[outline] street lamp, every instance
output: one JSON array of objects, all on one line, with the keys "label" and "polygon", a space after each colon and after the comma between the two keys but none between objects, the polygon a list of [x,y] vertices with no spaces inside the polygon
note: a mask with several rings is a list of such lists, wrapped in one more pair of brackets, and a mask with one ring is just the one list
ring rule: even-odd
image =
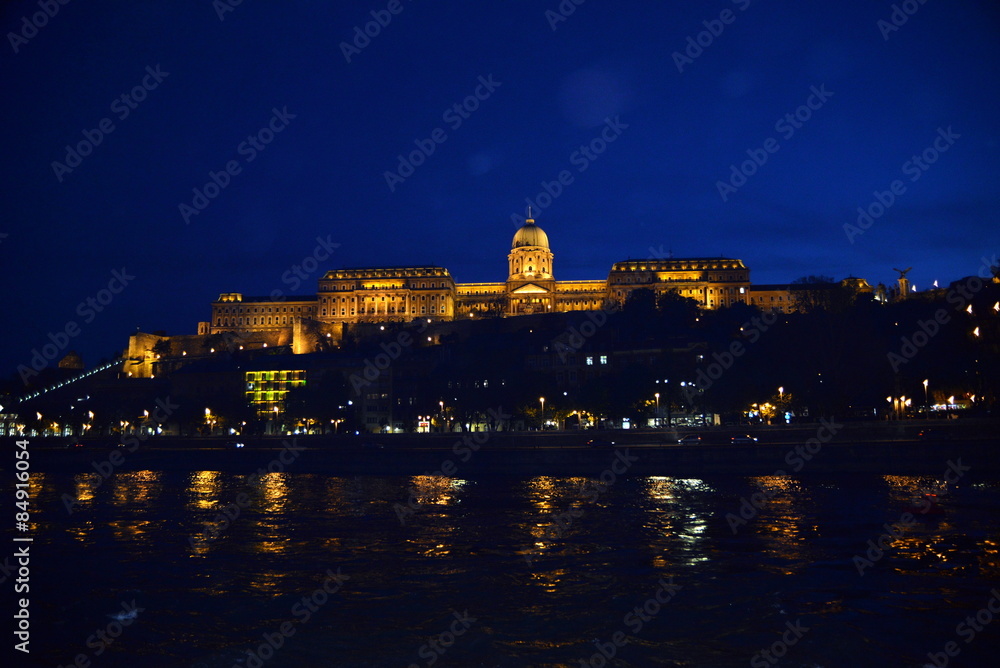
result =
[{"label": "street lamp", "polygon": [[783,400],[783,386],[782,386],[778,388],[779,394],[779,400]]},{"label": "street lamp", "polygon": [[659,405],[660,393],[656,392],[654,395],[656,403],[655,423],[658,428],[660,426],[659,413]]},{"label": "street lamp", "polygon": [[541,426],[544,431],[544,405],[545,399],[544,397],[540,397],[539,402],[540,400],[541,408],[541,422],[542,422]]},{"label": "street lamp", "polygon": [[925,405],[927,405],[928,401],[928,391],[929,379],[924,379],[922,383],[924,388],[925,394]]}]

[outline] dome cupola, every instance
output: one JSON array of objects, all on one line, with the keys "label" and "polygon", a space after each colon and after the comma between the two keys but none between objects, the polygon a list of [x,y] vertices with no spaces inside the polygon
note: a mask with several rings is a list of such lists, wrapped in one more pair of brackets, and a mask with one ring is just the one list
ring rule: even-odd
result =
[{"label": "dome cupola", "polygon": [[549,250],[549,242],[546,233],[539,227],[535,223],[534,219],[528,218],[525,223],[514,235],[512,245],[512,250],[523,247],[539,247]]}]

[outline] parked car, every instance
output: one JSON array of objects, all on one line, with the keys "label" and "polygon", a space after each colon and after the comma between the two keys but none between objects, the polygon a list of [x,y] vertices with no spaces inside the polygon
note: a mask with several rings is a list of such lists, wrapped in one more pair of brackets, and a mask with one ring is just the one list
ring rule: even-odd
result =
[{"label": "parked car", "polygon": [[745,434],[741,435],[731,437],[731,444],[750,444],[758,442],[758,438]]},{"label": "parked car", "polygon": [[596,438],[598,439],[592,439],[587,441],[587,446],[592,447],[604,448],[607,447],[614,447],[615,443],[611,440]]},{"label": "parked car", "polygon": [[698,445],[703,444],[704,440],[701,435],[695,434],[688,434],[677,440],[677,444],[688,445]]}]

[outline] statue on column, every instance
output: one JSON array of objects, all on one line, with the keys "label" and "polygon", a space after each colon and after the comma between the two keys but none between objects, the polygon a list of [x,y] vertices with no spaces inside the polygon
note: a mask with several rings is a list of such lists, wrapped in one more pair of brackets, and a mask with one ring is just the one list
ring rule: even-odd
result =
[{"label": "statue on column", "polygon": [[901,276],[897,279],[899,291],[899,299],[907,299],[910,291],[910,282],[906,275],[912,270],[912,266],[904,270],[894,268],[893,270],[898,272]]}]

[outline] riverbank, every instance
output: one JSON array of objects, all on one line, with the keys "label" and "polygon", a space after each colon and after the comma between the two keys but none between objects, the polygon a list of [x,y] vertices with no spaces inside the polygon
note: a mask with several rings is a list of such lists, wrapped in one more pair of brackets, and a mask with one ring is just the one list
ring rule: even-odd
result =
[{"label": "riverbank", "polygon": [[[705,445],[677,445],[672,434],[661,432],[477,432],[461,434],[406,434],[371,436],[310,436],[246,439],[244,448],[233,447],[233,439],[160,437],[118,448],[106,439],[85,440],[82,448],[66,448],[64,439],[30,439],[31,471],[107,472],[122,470],[213,470],[250,473],[262,469],[338,475],[403,475],[440,474],[464,479],[496,475],[565,475],[597,477],[609,468],[620,475],[694,477],[715,474],[756,475],[802,475],[868,473],[891,475],[941,475],[957,460],[977,473],[1000,474],[1000,439],[994,424],[936,426],[927,438],[914,437],[928,425],[899,424],[856,426],[831,423],[797,428],[748,430],[761,440],[751,444],[730,444],[729,437],[744,430],[704,430]],[[615,446],[589,447],[584,444],[592,437],[615,442]]]}]

